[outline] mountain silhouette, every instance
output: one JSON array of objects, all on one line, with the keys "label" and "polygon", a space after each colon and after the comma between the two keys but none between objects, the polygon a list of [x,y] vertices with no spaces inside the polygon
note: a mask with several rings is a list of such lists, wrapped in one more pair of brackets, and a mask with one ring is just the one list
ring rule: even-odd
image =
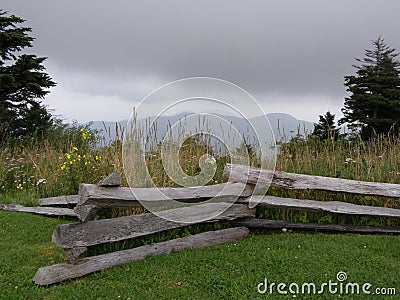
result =
[{"label": "mountain silhouette", "polygon": [[[266,115],[269,121],[276,140],[278,142],[286,142],[295,136],[299,135],[304,136],[312,132],[314,126],[312,122],[297,119],[289,114],[283,113],[270,113]],[[128,119],[116,122],[110,121],[93,121],[91,124],[91,128],[99,131],[100,135],[107,142],[116,138],[117,132],[121,136],[127,125]],[[265,122],[263,116],[256,117],[248,120],[235,116],[216,115],[230,123],[246,138],[251,139],[252,132],[250,124],[264,124]],[[183,113],[173,116],[161,116],[156,119],[157,137],[162,138],[165,134],[171,125],[183,120],[184,121],[186,116],[194,115],[192,113]],[[154,117],[144,120],[142,119],[137,121],[138,126],[147,126],[154,121]],[[116,130],[116,126],[118,126],[118,131]]]}]

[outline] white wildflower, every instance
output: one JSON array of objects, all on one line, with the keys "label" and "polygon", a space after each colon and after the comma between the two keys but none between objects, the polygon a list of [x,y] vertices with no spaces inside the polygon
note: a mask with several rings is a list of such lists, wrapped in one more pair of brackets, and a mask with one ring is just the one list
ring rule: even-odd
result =
[{"label": "white wildflower", "polygon": [[36,184],[36,185],[45,184],[46,184],[46,179],[45,179],[41,178],[43,179],[39,179]]},{"label": "white wildflower", "polygon": [[352,163],[356,163],[356,160],[353,159],[349,157],[345,159],[345,163],[347,164]]}]

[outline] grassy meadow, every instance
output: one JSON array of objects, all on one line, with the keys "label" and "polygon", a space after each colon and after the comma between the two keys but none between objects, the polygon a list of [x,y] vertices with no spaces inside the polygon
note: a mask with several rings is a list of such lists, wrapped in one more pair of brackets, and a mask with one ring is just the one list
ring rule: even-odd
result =
[{"label": "grassy meadow", "polygon": [[[211,248],[192,249],[152,258],[118,267],[49,287],[36,287],[31,281],[37,268],[61,262],[66,258],[63,252],[51,243],[51,235],[57,224],[77,222],[67,218],[49,218],[27,214],[0,211],[1,252],[0,257],[0,299],[233,299],[290,299],[293,295],[262,295],[257,292],[257,284],[267,278],[275,282],[313,282],[320,284],[330,279],[335,281],[338,271],[344,271],[352,282],[369,282],[375,287],[395,287],[400,294],[400,239],[396,236],[306,234],[289,232],[285,233],[258,232],[241,241]],[[40,141],[27,141],[0,145],[0,203],[17,203],[35,207],[39,198],[77,193],[79,182],[96,183],[117,168],[123,174],[120,138],[108,143],[98,139],[96,133],[86,127],[76,126],[63,133]],[[323,141],[298,137],[287,143],[280,143],[276,169],[283,171],[378,182],[400,183],[400,138],[378,138],[372,141],[363,141],[357,138],[334,141]],[[256,211],[259,217],[300,222],[337,223],[377,226],[399,226],[398,221],[388,218],[346,217],[339,215],[275,209]],[[400,208],[400,200],[381,197],[362,196],[310,191],[289,191],[271,187],[268,193],[272,195],[325,201],[336,200],[359,204]],[[230,158],[215,153],[215,149],[202,140],[191,139],[184,143],[179,154],[181,167],[189,174],[196,175],[199,171],[198,161],[203,154],[213,154],[217,159],[217,172],[209,184],[220,183],[223,168]],[[176,186],[163,170],[160,152],[157,148],[146,156],[146,161],[153,179],[157,186]],[[225,223],[188,228],[133,242],[135,246],[226,226]],[[297,295],[297,299],[365,299],[363,295],[332,295],[325,293],[317,296]],[[113,245],[99,249],[92,249],[93,254],[114,250]],[[396,296],[374,296],[370,299],[397,299]],[[128,210],[118,211],[117,215],[132,213]],[[117,137],[123,136],[116,126]]]}]

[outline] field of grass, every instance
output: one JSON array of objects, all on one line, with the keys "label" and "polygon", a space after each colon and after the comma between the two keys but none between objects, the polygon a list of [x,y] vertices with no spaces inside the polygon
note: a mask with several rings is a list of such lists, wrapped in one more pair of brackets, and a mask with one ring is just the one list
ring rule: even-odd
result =
[{"label": "field of grass", "polygon": [[[123,175],[122,148],[122,141],[118,139],[105,145],[95,138],[94,133],[84,128],[77,128],[74,136],[14,145],[0,145],[0,194],[4,200],[9,196],[23,202],[25,198],[34,199],[65,194],[73,194],[77,192],[78,186],[80,182],[95,183],[102,178],[117,168]],[[379,137],[372,141],[363,141],[357,138],[347,140],[331,141],[321,141],[317,139],[296,138],[287,143],[280,143],[276,169],[290,172],[377,182],[400,183],[400,137],[394,138],[387,138]],[[217,172],[209,184],[221,182],[222,168],[231,160],[200,140],[189,139],[183,145],[179,153],[180,164],[185,172],[190,175],[195,175],[199,170],[199,158],[205,154],[213,154],[217,159]],[[152,152],[147,153],[146,162],[151,176],[157,186],[176,186],[163,169],[161,154],[158,147]],[[395,201],[381,202],[382,206],[396,206]],[[296,197],[311,197],[303,191],[296,194]],[[357,198],[349,197],[345,201],[352,202]],[[128,185],[125,180],[122,185]]]},{"label": "field of grass", "polygon": [[[400,294],[400,240],[398,236],[342,235],[258,232],[241,241],[211,248],[187,250],[157,257],[114,268],[79,279],[48,287],[36,287],[31,281],[37,268],[61,262],[66,258],[63,252],[51,243],[51,235],[58,224],[74,222],[76,220],[49,218],[22,213],[0,212],[0,246],[3,251],[0,255],[0,299],[189,299],[262,299],[266,298],[289,299],[292,295],[278,295],[276,289],[273,295],[259,295],[256,285],[265,279],[275,282],[293,283],[313,282],[318,286],[330,280],[335,281],[337,272],[344,271],[348,276],[348,281],[360,283],[369,282],[374,287],[389,288],[394,287]],[[95,183],[115,169],[122,171],[121,144],[119,140],[100,146],[94,138],[94,133],[84,128],[76,128],[74,136],[15,145],[0,145],[0,203],[18,203],[29,206],[36,205],[39,198],[76,193],[80,182]],[[380,182],[400,183],[400,138],[380,138],[367,142],[358,139],[335,141],[297,138],[279,146],[277,169],[292,172]],[[300,222],[337,223],[377,226],[399,226],[398,221],[388,218],[345,217],[340,215],[273,209],[257,211],[259,217]],[[309,191],[288,191],[271,187],[269,193],[273,195],[325,201],[336,200],[360,204],[400,208],[400,200],[380,197],[359,196]],[[198,159],[204,154],[216,154],[217,160],[217,172],[209,184],[220,183],[222,170],[229,158],[214,153],[210,146],[195,140],[189,140],[182,148],[179,159],[183,169],[190,175],[199,173]],[[160,152],[156,150],[145,158],[157,186],[175,186],[162,169]],[[332,299],[340,296],[327,293],[310,298],[308,295],[297,295],[296,299]],[[171,238],[201,231],[201,227],[194,230],[170,233]],[[371,299],[397,299],[396,296],[379,297],[370,295]],[[132,241],[132,246],[155,241],[151,239],[145,241]],[[353,295],[341,294],[341,299],[358,299]],[[120,215],[121,211],[113,211],[114,215]],[[360,300],[369,296],[359,295]],[[132,212],[124,209],[123,214]]]},{"label": "field of grass", "polygon": [[400,287],[400,262],[399,237],[391,236],[307,234],[293,233],[257,234],[237,242],[214,247],[199,249],[191,249],[151,258],[107,270],[84,277],[48,287],[37,287],[31,281],[38,267],[62,262],[64,258],[63,251],[51,243],[51,235],[56,225],[72,221],[20,213],[0,212],[1,247],[0,264],[0,299],[242,299],[293,299],[292,295],[280,295],[275,288],[272,296],[267,293],[262,295],[257,292],[257,285],[266,278],[272,283],[296,283],[300,285],[312,282],[318,287],[327,281],[338,282],[336,276],[339,271],[347,272],[347,282],[363,284],[372,283],[371,292],[378,288],[396,288],[397,296],[357,295],[331,294],[327,291],[320,295],[311,296],[298,294],[296,299],[397,299]]}]

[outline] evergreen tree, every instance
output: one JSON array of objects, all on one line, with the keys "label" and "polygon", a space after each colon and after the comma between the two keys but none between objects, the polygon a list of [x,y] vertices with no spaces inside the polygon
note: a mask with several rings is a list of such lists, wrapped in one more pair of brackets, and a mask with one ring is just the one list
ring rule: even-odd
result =
[{"label": "evergreen tree", "polygon": [[45,133],[47,129],[51,127],[52,123],[52,118],[50,114],[40,102],[49,92],[49,88],[56,85],[44,70],[43,62],[47,58],[33,55],[23,54],[18,53],[26,48],[32,47],[33,38],[28,35],[32,28],[19,26],[24,20],[14,15],[8,16],[4,11],[0,9],[0,142],[8,137],[15,138],[23,138],[28,135]]},{"label": "evergreen tree", "polygon": [[323,115],[319,115],[319,121],[318,123],[314,123],[314,129],[312,135],[324,140],[330,139],[337,140],[339,136],[339,128],[336,128],[335,121],[334,122],[335,115],[328,111]]},{"label": "evergreen tree", "polygon": [[345,99],[344,107],[342,110],[344,116],[339,122],[339,124],[347,122],[352,130],[356,128],[361,129],[361,137],[364,139],[372,138],[375,134],[387,134],[391,133],[398,134],[400,126],[400,73],[399,68],[400,64],[396,57],[400,54],[396,50],[386,45],[384,39],[380,37],[372,43],[374,47],[372,50],[365,50],[365,57],[362,59],[355,59],[361,64],[353,66],[357,69],[355,76],[345,76],[345,85],[350,96]]}]

